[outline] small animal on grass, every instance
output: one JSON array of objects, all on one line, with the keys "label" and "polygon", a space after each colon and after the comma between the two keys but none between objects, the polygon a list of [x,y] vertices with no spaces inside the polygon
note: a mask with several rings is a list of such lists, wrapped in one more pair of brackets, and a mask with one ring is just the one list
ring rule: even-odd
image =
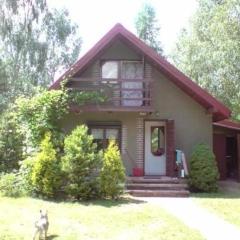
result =
[{"label": "small animal on grass", "polygon": [[36,239],[37,235],[39,235],[39,239],[42,239],[47,240],[47,233],[49,225],[48,217],[48,213],[49,212],[40,210],[40,215],[36,222],[35,223],[35,230],[34,234],[33,239],[34,240]]}]

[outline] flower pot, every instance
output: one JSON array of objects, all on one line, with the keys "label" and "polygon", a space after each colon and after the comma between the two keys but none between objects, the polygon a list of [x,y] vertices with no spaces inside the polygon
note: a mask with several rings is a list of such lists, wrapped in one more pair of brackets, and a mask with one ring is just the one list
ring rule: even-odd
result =
[{"label": "flower pot", "polygon": [[133,176],[143,176],[144,174],[143,169],[141,168],[133,168],[133,173],[132,171]]}]

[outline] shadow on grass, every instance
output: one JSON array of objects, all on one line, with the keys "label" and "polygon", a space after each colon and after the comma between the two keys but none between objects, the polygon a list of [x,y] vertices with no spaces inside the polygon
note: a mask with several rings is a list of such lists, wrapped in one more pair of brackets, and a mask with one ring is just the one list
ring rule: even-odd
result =
[{"label": "shadow on grass", "polygon": [[106,207],[108,208],[122,205],[131,204],[141,204],[146,203],[145,201],[141,200],[134,199],[129,197],[124,197],[117,200],[106,199],[104,200],[97,200],[87,201],[79,202],[80,204],[87,205],[96,205]]},{"label": "shadow on grass", "polygon": [[49,235],[47,238],[47,240],[52,240],[60,236],[56,235]]},{"label": "shadow on grass", "polygon": [[128,196],[124,196],[116,200],[110,199],[95,199],[87,201],[82,200],[76,201],[78,200],[64,199],[50,199],[36,198],[34,199],[46,201],[54,203],[62,203],[77,204],[87,206],[100,206],[108,208],[118,206],[130,204],[141,204],[146,203],[146,201],[135,199],[132,198]]}]

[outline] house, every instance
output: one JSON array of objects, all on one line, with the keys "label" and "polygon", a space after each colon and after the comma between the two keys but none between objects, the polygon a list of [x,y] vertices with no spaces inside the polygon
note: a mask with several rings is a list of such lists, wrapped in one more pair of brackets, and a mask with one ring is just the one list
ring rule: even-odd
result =
[{"label": "house", "polygon": [[220,102],[200,87],[152,49],[121,25],[117,24],[88,52],[57,80],[52,85],[49,89],[58,89],[62,81],[67,80],[67,87],[81,91],[100,91],[107,92],[108,100],[101,104],[86,104],[82,106],[72,106],[72,113],[68,115],[62,123],[66,130],[69,131],[79,124],[87,124],[95,140],[101,148],[106,148],[109,139],[115,139],[120,147],[123,161],[128,175],[159,176],[167,176],[172,177],[176,176],[175,167],[175,149],[181,149],[188,160],[194,146],[199,143],[205,143],[212,147],[213,143],[213,123],[216,132],[220,127],[217,122],[230,118],[230,110]]}]

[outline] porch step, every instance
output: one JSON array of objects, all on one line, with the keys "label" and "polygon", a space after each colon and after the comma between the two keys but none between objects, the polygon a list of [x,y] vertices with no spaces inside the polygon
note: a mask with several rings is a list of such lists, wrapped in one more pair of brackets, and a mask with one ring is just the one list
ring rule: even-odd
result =
[{"label": "porch step", "polygon": [[135,189],[144,190],[144,189],[151,190],[177,190],[188,189],[188,185],[184,183],[179,183],[175,184],[171,183],[127,183],[127,189],[131,190]]},{"label": "porch step", "polygon": [[189,195],[189,191],[187,190],[127,190],[127,194],[128,193],[133,196],[138,197],[188,197]]},{"label": "porch step", "polygon": [[157,178],[157,177],[152,178],[148,177],[128,177],[127,180],[128,183],[152,183],[169,184],[175,184],[186,183],[186,181],[185,179],[171,178],[165,177],[161,177]]},{"label": "porch step", "polygon": [[127,188],[127,193],[131,194],[132,196],[141,197],[188,197],[189,195],[188,187],[187,183],[185,179],[172,178],[168,177],[128,177],[126,186]]}]

